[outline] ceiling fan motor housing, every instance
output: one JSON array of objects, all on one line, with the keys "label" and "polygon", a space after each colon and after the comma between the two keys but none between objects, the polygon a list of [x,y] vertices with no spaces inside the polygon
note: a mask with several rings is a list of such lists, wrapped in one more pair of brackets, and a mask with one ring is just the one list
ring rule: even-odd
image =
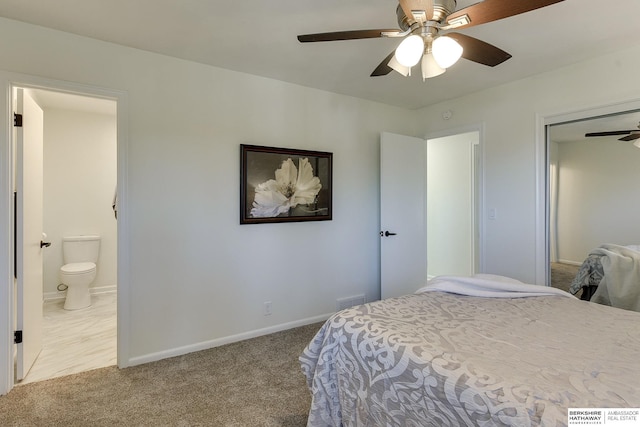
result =
[{"label": "ceiling fan motor housing", "polygon": [[396,10],[398,25],[404,31],[411,31],[411,33],[421,35],[425,41],[426,51],[430,51],[431,43],[437,35],[439,31],[439,24],[443,23],[449,15],[455,11],[457,5],[456,0],[433,0],[429,2],[431,7],[429,10],[411,10],[412,15],[408,17],[400,3]]},{"label": "ceiling fan motor housing", "polygon": [[411,25],[401,6],[399,4],[396,9],[397,19],[398,24],[399,28],[403,31],[406,31],[410,29]]},{"label": "ceiling fan motor housing", "polygon": [[405,31],[409,29],[412,25],[417,23],[421,26],[430,21],[442,24],[448,16],[456,10],[457,3],[456,0],[434,0],[426,3],[431,3],[431,7],[427,10],[419,9],[411,9],[411,15],[407,15],[408,11],[404,10],[401,4],[399,4],[396,10],[398,26]]},{"label": "ceiling fan motor housing", "polygon": [[433,8],[433,16],[429,20],[438,22],[443,23],[446,18],[452,13],[456,10],[457,5],[456,0],[435,0]]}]

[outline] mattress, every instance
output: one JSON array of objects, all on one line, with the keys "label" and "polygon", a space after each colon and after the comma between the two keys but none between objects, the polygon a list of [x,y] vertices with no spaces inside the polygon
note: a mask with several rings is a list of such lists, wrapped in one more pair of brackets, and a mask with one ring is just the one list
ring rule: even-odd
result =
[{"label": "mattress", "polygon": [[566,426],[568,408],[640,407],[640,314],[557,295],[544,295],[515,298],[459,295],[440,291],[398,297],[354,307],[337,313],[326,322],[301,355],[300,362],[313,398],[307,426]]}]

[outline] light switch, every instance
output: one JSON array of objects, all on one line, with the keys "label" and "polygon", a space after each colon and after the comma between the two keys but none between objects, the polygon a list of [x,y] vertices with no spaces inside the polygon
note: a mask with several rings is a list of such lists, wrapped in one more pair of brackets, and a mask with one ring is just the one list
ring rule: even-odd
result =
[{"label": "light switch", "polygon": [[496,208],[490,208],[489,211],[489,220],[495,220],[497,216],[497,212]]}]

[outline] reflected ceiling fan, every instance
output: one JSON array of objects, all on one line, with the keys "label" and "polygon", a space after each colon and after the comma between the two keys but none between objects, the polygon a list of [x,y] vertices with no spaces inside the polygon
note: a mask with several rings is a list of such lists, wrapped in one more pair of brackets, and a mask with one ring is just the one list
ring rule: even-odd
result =
[{"label": "reflected ceiling fan", "polygon": [[622,141],[628,142],[629,141],[634,141],[634,146],[640,148],[640,122],[637,129],[633,130],[624,130],[612,131],[600,132],[586,133],[584,137],[599,137],[614,136],[627,135],[617,140]]},{"label": "reflected ceiling fan", "polygon": [[302,43],[389,37],[403,39],[399,46],[384,59],[372,73],[371,76],[387,75],[394,70],[405,76],[410,75],[412,67],[421,62],[423,80],[442,74],[461,57],[485,65],[493,67],[511,58],[510,54],[490,44],[475,38],[448,30],[466,28],[502,19],[558,3],[565,0],[486,0],[456,11],[456,0],[400,0],[396,12],[399,29],[386,29],[356,30],[300,35],[297,39]]}]

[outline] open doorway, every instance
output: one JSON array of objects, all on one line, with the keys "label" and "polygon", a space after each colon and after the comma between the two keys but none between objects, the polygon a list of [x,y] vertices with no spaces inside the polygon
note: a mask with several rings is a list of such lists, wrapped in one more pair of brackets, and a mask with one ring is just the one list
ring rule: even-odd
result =
[{"label": "open doorway", "polygon": [[479,229],[481,208],[481,131],[474,127],[456,132],[452,131],[422,138],[412,137],[385,132],[381,134],[380,151],[380,234],[381,240],[380,265],[381,297],[386,298],[403,295],[416,290],[432,275],[470,275],[482,271],[481,244],[482,236]]},{"label": "open doorway", "polygon": [[[27,383],[116,364],[117,358],[117,224],[113,206],[117,183],[117,101],[81,94],[64,93],[48,89],[14,87],[14,91],[23,93],[41,114],[41,170],[36,172],[42,182],[40,195],[34,195],[27,190],[20,192],[20,181],[34,174],[34,169],[25,170],[19,157],[21,152],[26,152],[31,147],[15,148],[17,155],[14,174],[17,192],[16,199],[15,222],[20,236],[19,228],[28,212],[28,198],[40,197],[42,238],[41,243],[41,266],[17,254],[16,313],[16,331],[27,327],[22,324],[20,319],[41,317],[41,338],[24,333],[22,338],[34,347],[32,360],[24,363],[19,350],[15,353],[17,367],[23,364],[22,369],[16,369],[16,382]],[[65,305],[69,285],[64,283],[60,273],[67,260],[63,253],[63,241],[76,236],[97,236],[100,244],[95,266],[95,273],[89,285],[89,305]],[[31,271],[41,269],[41,298],[33,304],[21,304],[20,277],[23,271]],[[14,144],[20,144],[22,131],[26,136],[31,121],[29,115],[20,119],[20,130],[14,132]],[[16,239],[16,253],[20,253],[21,241]],[[28,246],[26,239],[22,244]]]},{"label": "open doorway", "polygon": [[479,131],[473,131],[437,138],[427,139],[427,274],[429,278],[440,275],[453,275],[470,276],[479,271],[479,260],[477,223],[479,183],[478,175],[479,167]]}]

